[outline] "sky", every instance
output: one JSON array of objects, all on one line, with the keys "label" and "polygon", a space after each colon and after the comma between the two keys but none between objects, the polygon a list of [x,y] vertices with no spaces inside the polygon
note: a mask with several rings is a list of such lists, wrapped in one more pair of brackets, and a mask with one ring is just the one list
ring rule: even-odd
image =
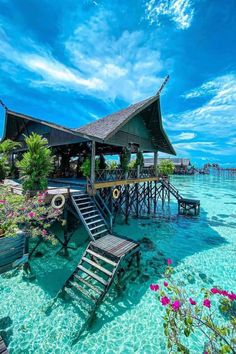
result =
[{"label": "sky", "polygon": [[[9,109],[51,121],[69,127],[78,127],[155,94],[166,76],[171,76],[161,95],[161,105],[164,126],[179,157],[190,158],[193,163],[200,166],[207,162],[214,162],[226,167],[232,166],[236,167],[236,0],[149,0],[52,0],[48,1],[22,0],[0,0],[0,97]],[[0,108],[0,136],[4,125],[4,111]]]}]

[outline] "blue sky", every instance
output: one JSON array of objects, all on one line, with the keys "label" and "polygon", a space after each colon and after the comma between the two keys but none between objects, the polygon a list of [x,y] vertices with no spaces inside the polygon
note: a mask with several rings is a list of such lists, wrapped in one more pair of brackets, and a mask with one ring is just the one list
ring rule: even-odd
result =
[{"label": "blue sky", "polygon": [[[200,165],[208,161],[217,162],[225,166],[236,165],[236,0],[221,1],[217,0],[82,0],[52,1],[18,0],[14,1],[0,0],[1,9],[0,14],[0,97],[10,109],[71,127],[77,127],[154,94],[158,89],[164,77],[169,73],[170,79],[161,96],[162,112],[165,127],[177,152],[179,157],[191,157],[194,163]],[[3,110],[0,114],[2,134]]]}]

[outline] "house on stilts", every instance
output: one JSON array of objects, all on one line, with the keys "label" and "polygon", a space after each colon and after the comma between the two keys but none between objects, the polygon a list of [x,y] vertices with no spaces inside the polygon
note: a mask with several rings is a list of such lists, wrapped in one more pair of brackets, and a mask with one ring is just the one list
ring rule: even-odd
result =
[{"label": "house on stilts", "polygon": [[[55,156],[55,167],[50,179],[58,189],[52,188],[56,193],[66,186],[67,199],[64,209],[80,219],[89,234],[90,241],[75,271],[67,281],[63,289],[74,288],[92,301],[98,306],[108,291],[123,262],[132,259],[139,261],[139,245],[134,241],[113,234],[112,229],[113,220],[116,213],[122,213],[127,220],[130,215],[140,216],[144,213],[150,214],[156,212],[159,199],[162,203],[172,195],[177,199],[180,211],[193,210],[198,213],[200,202],[183,198],[172,184],[167,180],[158,176],[157,169],[158,151],[175,155],[175,151],[168,138],[163,127],[162,122],[159,91],[156,95],[79,128],[73,129],[65,127],[6,109],[4,134],[3,139],[11,139],[22,143],[21,148],[14,151],[12,158],[13,162],[23,154],[26,149],[23,138],[34,132],[39,134],[46,138]],[[114,169],[97,167],[96,156],[101,160],[108,155],[138,154],[141,153],[153,153],[153,166],[149,167],[138,165],[134,168],[126,170],[119,167]],[[90,162],[90,172],[86,179],[81,175],[79,167],[86,157]]]}]

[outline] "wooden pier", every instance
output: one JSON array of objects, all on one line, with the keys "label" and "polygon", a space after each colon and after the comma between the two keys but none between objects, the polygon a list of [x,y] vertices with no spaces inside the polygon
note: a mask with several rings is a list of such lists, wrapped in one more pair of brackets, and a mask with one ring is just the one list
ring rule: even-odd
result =
[{"label": "wooden pier", "polygon": [[5,344],[1,336],[0,337],[0,354],[9,354],[9,353]]}]

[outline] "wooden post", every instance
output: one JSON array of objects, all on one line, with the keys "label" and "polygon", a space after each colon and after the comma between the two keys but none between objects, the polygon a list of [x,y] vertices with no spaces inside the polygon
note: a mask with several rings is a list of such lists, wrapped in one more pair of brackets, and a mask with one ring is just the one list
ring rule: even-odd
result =
[{"label": "wooden post", "polygon": [[158,156],[158,151],[155,151],[154,154],[154,171],[156,177],[157,175],[157,170]]},{"label": "wooden post", "polygon": [[129,185],[126,185],[125,188],[125,220],[126,224],[128,223],[129,209]]},{"label": "wooden post", "polygon": [[147,192],[148,202],[148,214],[150,214],[150,182],[147,182],[148,194]]},{"label": "wooden post", "polygon": [[139,192],[138,187],[139,189],[138,183],[136,183],[135,186],[136,201],[136,216],[138,219],[139,215]]},{"label": "wooden post", "polygon": [[92,188],[93,188],[95,181],[95,150],[96,148],[95,141],[92,141],[91,154],[91,165],[90,178],[92,186]]}]

